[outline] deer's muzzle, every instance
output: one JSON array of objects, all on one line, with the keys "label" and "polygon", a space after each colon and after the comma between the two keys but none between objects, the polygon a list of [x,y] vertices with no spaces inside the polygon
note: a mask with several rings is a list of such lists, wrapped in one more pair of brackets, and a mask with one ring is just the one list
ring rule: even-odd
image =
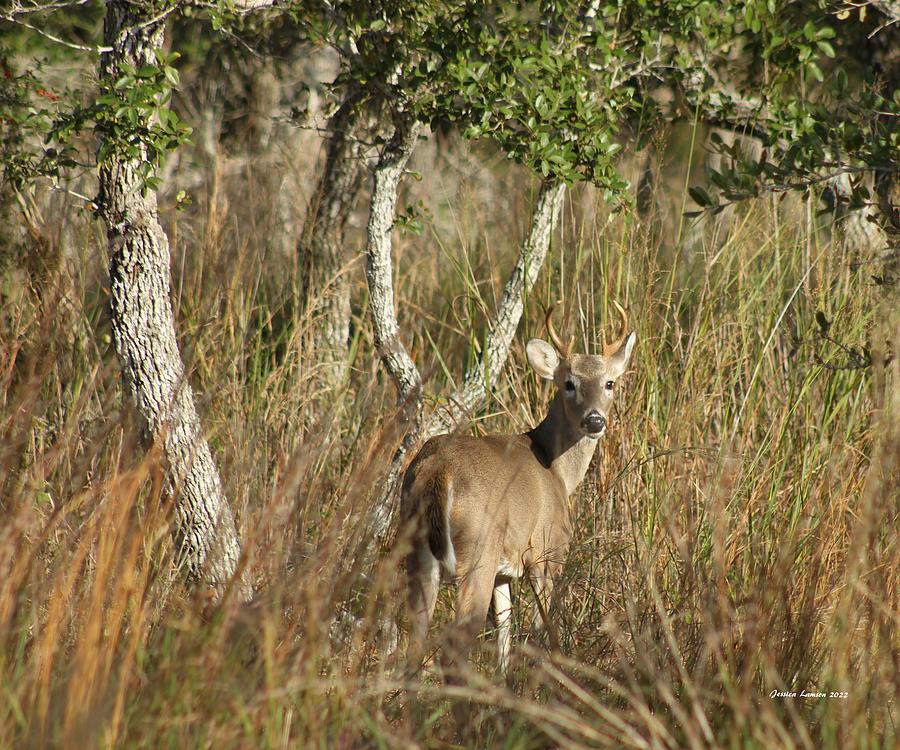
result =
[{"label": "deer's muzzle", "polygon": [[591,437],[598,437],[602,433],[606,426],[606,421],[605,417],[595,410],[592,411],[585,415],[581,424],[583,430]]}]

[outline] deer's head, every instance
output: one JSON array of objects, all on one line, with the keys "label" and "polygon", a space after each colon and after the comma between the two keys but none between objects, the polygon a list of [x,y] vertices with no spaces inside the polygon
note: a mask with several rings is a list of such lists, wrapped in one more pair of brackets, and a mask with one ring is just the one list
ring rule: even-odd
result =
[{"label": "deer's head", "polygon": [[531,339],[526,345],[526,353],[530,364],[541,377],[554,382],[558,390],[565,422],[571,434],[579,434],[597,440],[605,430],[615,391],[617,381],[625,371],[636,340],[636,334],[628,331],[628,321],[626,313],[618,303],[614,303],[622,318],[622,326],[620,336],[608,345],[604,340],[601,355],[571,354],[574,337],[564,344],[557,334],[552,322],[553,305],[547,312],[546,319],[549,343],[541,339]]}]

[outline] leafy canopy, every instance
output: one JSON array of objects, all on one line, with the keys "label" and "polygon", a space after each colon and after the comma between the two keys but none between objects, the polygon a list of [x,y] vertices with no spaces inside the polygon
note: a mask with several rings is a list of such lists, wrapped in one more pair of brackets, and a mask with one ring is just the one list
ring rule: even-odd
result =
[{"label": "leafy canopy", "polygon": [[[804,189],[836,172],[889,174],[898,171],[900,97],[893,82],[866,60],[866,45],[883,31],[872,13],[829,0],[747,1],[677,0],[665,3],[637,0],[519,2],[300,0],[279,4],[274,13],[285,13],[311,42],[331,45],[341,53],[341,73],[332,86],[337,94],[376,104],[395,117],[416,118],[433,125],[450,123],[468,138],[490,139],[509,156],[550,180],[593,182],[611,198],[622,197],[627,184],[616,169],[617,153],[639,142],[658,123],[692,118],[760,137],[767,149],[755,160],[721,140],[713,144],[729,156],[729,167],[710,176],[726,201],[743,199],[766,190]],[[178,85],[175,57],[159,54],[156,63],[101,83],[101,91],[82,104],[83,91],[48,93],[37,66],[18,75],[7,69],[0,88],[7,137],[6,179],[17,186],[77,165],[76,138],[86,127],[96,128],[104,145],[96,157],[100,161],[146,153],[145,179],[149,188],[166,153],[187,140],[190,129],[167,107],[172,87]],[[224,0],[204,6],[220,33],[243,34],[249,17],[239,12],[239,3]],[[691,194],[702,208],[718,209],[721,200],[699,186]],[[869,200],[862,179],[855,179],[848,201],[856,208]],[[42,148],[27,148],[39,136]]]}]

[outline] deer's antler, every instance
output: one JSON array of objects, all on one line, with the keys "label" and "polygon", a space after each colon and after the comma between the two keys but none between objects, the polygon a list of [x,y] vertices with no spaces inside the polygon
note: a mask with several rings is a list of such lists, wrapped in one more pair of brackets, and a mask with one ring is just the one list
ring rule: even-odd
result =
[{"label": "deer's antler", "polygon": [[574,343],[575,339],[574,335],[570,337],[568,343],[563,343],[557,333],[553,324],[552,317],[554,310],[560,301],[555,301],[546,309],[545,316],[545,323],[549,339],[559,354],[564,359],[568,359],[571,352],[571,348]]},{"label": "deer's antler", "polygon": [[628,333],[628,318],[627,314],[620,304],[614,300],[613,304],[622,318],[622,323],[621,332],[618,338],[614,341],[608,344],[606,343],[605,334],[601,331],[602,354],[607,357],[611,356],[617,352],[624,343]]}]

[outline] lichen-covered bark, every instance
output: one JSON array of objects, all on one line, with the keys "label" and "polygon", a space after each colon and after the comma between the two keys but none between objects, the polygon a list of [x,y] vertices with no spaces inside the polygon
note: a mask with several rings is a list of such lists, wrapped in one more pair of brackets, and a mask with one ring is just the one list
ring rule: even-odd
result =
[{"label": "lichen-covered bark", "polygon": [[[418,122],[400,117],[395,125],[395,132],[383,151],[375,168],[367,233],[367,258],[366,273],[375,345],[383,363],[397,389],[400,421],[408,423],[408,429],[397,455],[405,455],[420,428],[422,387],[421,375],[401,339],[395,311],[392,264],[392,231],[395,220],[399,185],[406,165],[417,141],[421,126]],[[371,523],[377,540],[383,539],[389,530],[393,515],[395,489],[398,473],[397,458],[391,465],[384,489],[374,504]]]},{"label": "lichen-covered bark", "polygon": [[419,373],[400,337],[395,310],[392,271],[392,230],[395,220],[399,183],[409,158],[415,146],[421,127],[418,122],[405,122],[398,124],[375,169],[373,190],[367,232],[367,263],[366,270],[375,345],[389,374],[397,387],[399,404],[407,410],[417,410],[422,381]]},{"label": "lichen-covered bark", "polygon": [[893,22],[900,22],[900,0],[872,0],[873,5]]},{"label": "lichen-covered bark", "polygon": [[323,388],[332,388],[341,383],[347,370],[351,307],[351,283],[348,266],[353,256],[345,242],[345,230],[357,200],[366,170],[363,146],[358,137],[357,129],[365,116],[352,93],[328,122],[329,139],[324,170],[305,224],[299,247],[302,292],[314,316],[313,330],[318,374]]},{"label": "lichen-covered bark", "polygon": [[835,219],[834,224],[837,237],[846,249],[855,255],[866,260],[872,260],[883,254],[887,240],[884,230],[878,222],[877,207],[857,209],[849,212],[846,207],[852,193],[850,174],[842,173],[829,181],[828,188],[823,195],[823,201],[831,209]]},{"label": "lichen-covered bark", "polygon": [[[162,442],[167,471],[167,490],[174,495],[175,533],[179,561],[190,577],[222,590],[236,571],[240,549],[234,521],[223,492],[218,472],[203,434],[177,345],[170,296],[170,257],[168,241],[158,219],[156,195],[151,189],[142,194],[137,161],[114,159],[100,168],[98,206],[106,224],[109,250],[110,295],[109,308],[116,347],[126,383],[150,440]],[[104,32],[105,45],[112,49],[101,57],[101,80],[115,79],[124,64],[137,67],[154,62],[153,51],[163,45],[163,24],[149,22],[141,4],[108,1]],[[250,587],[242,580],[237,587],[242,598],[249,597]]]}]

